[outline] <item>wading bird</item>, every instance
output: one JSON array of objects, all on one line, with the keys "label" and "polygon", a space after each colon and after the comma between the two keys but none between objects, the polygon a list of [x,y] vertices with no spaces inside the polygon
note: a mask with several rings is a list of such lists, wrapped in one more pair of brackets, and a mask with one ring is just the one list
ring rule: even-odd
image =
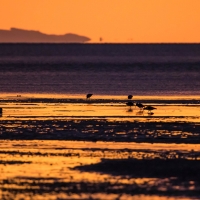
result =
[{"label": "wading bird", "polygon": [[87,94],[86,97],[88,99],[94,94]]},{"label": "wading bird", "polygon": [[132,102],[127,102],[126,105],[131,107],[130,108],[130,110],[132,105],[133,107],[134,103]]},{"label": "wading bird", "polygon": [[136,105],[139,109],[140,107],[140,110],[144,109],[145,106],[141,103],[138,103],[137,101]]},{"label": "wading bird", "polygon": [[158,109],[152,106],[147,106],[143,108],[145,109],[143,110],[148,110],[148,114],[152,114],[152,112],[151,111],[155,109]]},{"label": "wading bird", "polygon": [[128,95],[128,99],[132,99],[133,95]]}]

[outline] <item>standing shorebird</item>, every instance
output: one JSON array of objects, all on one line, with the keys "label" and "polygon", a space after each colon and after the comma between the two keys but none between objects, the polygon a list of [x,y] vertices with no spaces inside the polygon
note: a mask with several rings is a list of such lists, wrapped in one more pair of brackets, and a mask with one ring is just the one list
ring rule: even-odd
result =
[{"label": "standing shorebird", "polygon": [[144,109],[145,106],[141,103],[136,103],[136,105],[139,109],[140,107],[140,110]]},{"label": "standing shorebird", "polygon": [[130,108],[135,104],[132,102],[127,102],[126,105],[131,107],[129,108],[132,109]]},{"label": "standing shorebird", "polygon": [[145,109],[143,110],[148,110],[148,114],[152,114],[152,112],[151,111],[155,109],[158,109],[152,106],[147,106],[143,108]]},{"label": "standing shorebird", "polygon": [[90,94],[90,93],[86,95],[86,99],[88,99],[94,94]]},{"label": "standing shorebird", "polygon": [[132,99],[133,95],[128,95],[128,99]]}]

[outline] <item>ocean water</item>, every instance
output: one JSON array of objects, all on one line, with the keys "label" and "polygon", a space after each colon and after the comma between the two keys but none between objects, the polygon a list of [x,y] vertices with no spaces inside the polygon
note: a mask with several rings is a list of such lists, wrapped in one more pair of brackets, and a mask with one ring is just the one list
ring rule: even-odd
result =
[{"label": "ocean water", "polygon": [[200,95],[200,44],[0,44],[0,93],[16,93],[21,94],[25,93],[36,94],[58,94],[71,95],[91,93],[98,95],[125,95],[132,94],[135,96],[177,96]]}]

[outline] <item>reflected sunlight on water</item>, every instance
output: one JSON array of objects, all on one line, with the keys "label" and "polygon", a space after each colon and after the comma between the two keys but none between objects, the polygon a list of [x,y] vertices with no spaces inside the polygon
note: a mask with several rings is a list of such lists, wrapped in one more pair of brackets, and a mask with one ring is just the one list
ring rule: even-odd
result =
[{"label": "reflected sunlight on water", "polygon": [[[119,175],[115,176],[105,173],[81,171],[72,169],[75,167],[89,165],[101,162],[101,159],[122,159],[133,158],[144,159],[144,157],[152,158],[165,155],[176,155],[181,154],[191,158],[193,152],[197,152],[200,160],[200,145],[172,144],[123,143],[103,142],[95,142],[59,141],[17,141],[1,140],[0,160],[1,182],[0,190],[4,199],[8,199],[15,195],[17,199],[23,198],[52,199],[75,199],[77,198],[82,199],[91,197],[95,199],[112,199],[120,196],[120,199],[131,199],[132,195],[136,195],[135,199],[139,198],[147,190],[154,190],[155,194],[159,195],[164,191],[166,196],[168,191],[172,191],[177,196],[182,189],[173,184],[173,179],[164,178],[135,178],[127,175],[123,176]],[[197,191],[197,186],[195,182],[190,182],[189,186],[184,186],[185,191],[190,191],[194,184],[192,191]],[[157,196],[147,196],[141,198],[148,200],[160,198]],[[88,194],[88,187],[94,192]],[[169,198],[163,196],[162,199],[164,200]],[[174,196],[168,199],[176,199]],[[103,187],[107,187],[106,191]],[[157,188],[155,191],[155,184]],[[186,197],[182,199],[188,199]]]},{"label": "reflected sunlight on water", "polygon": [[[190,98],[174,98],[136,97],[132,102],[139,101],[147,105],[151,105],[157,108],[150,116],[146,111],[141,111],[133,105],[131,109],[126,106],[127,97],[118,97],[111,99],[107,96],[88,100],[77,95],[77,98],[64,98],[56,96],[58,98],[21,96],[5,96],[0,99],[0,106],[4,109],[1,118],[0,137],[1,141],[0,146],[0,194],[3,199],[98,199],[143,199],[147,200],[158,199],[195,199],[200,189],[199,176],[192,173],[199,172],[200,148],[200,117],[199,100]],[[160,176],[155,175],[154,171],[159,170],[159,165],[163,165]],[[185,167],[182,172],[177,166],[180,162]],[[154,161],[155,168],[149,171],[147,170],[151,165]],[[172,174],[163,177],[169,170]],[[134,166],[138,170],[131,171]],[[173,170],[177,171],[174,176]],[[184,174],[185,180],[181,179]],[[146,163],[140,165],[141,161]],[[122,163],[122,170],[119,169]],[[178,161],[176,165],[172,164]]]},{"label": "reflected sunlight on water", "polygon": [[10,102],[0,103],[0,105],[3,109],[3,114],[1,119],[12,119],[19,118],[17,119],[31,118],[29,119],[35,118],[39,119],[41,118],[45,119],[54,117],[55,118],[79,118],[83,117],[92,118],[101,118],[103,117],[108,119],[110,118],[114,118],[119,120],[123,120],[123,118],[137,118],[135,119],[142,118],[140,119],[147,118],[163,118],[163,119],[172,117],[183,118],[190,118],[186,120],[190,120],[199,121],[200,113],[199,104],[192,105],[192,104],[188,105],[184,105],[156,104],[151,104],[147,103],[143,105],[151,105],[157,108],[154,111],[154,115],[148,115],[148,111],[142,111],[135,106],[133,106],[130,111],[130,108],[126,106],[125,102],[103,103],[96,103],[92,102],[78,103],[69,102],[65,103],[61,103],[57,102],[58,103],[38,102],[32,103],[14,102],[16,103]]}]

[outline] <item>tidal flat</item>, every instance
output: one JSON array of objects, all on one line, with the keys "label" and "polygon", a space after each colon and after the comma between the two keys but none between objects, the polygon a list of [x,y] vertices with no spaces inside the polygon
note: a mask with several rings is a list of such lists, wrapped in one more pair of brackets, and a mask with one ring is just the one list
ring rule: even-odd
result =
[{"label": "tidal flat", "polygon": [[141,199],[198,199],[200,187],[199,177],[200,161],[200,144],[164,144],[156,143],[156,144],[125,142],[94,142],[72,141],[48,140],[1,140],[0,161],[0,169],[1,173],[0,188],[1,199]]},{"label": "tidal flat", "polygon": [[145,105],[151,105],[157,108],[150,114],[134,106],[130,107],[126,106],[127,99],[118,97],[113,99],[107,98],[100,99],[70,98],[41,98],[17,95],[15,96],[6,96],[0,100],[0,105],[3,110],[0,122],[0,195],[1,199],[119,199],[141,199],[148,200],[157,199],[161,200],[188,199],[199,199],[200,184],[199,179],[200,161],[200,98],[148,98],[138,97],[132,102],[141,102]]}]

